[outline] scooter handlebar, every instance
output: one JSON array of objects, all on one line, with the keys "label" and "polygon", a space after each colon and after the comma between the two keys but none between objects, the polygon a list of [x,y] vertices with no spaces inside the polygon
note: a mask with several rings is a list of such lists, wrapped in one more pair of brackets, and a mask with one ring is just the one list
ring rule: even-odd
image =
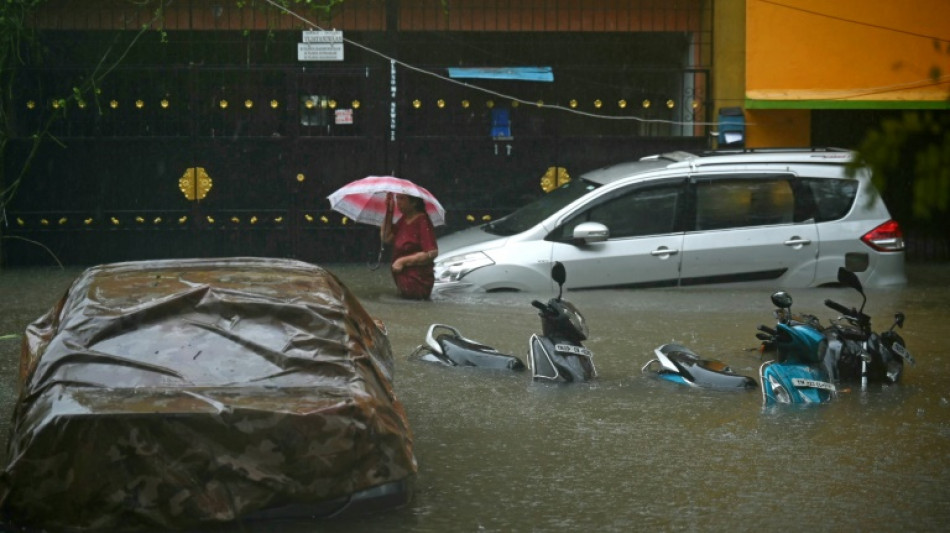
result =
[{"label": "scooter handlebar", "polygon": [[841,313],[851,320],[857,321],[857,323],[869,326],[871,317],[854,308],[850,309],[827,298],[824,302],[826,306]]},{"label": "scooter handlebar", "polygon": [[858,314],[853,310],[848,308],[829,299],[824,300],[824,304],[828,307],[845,315],[852,316]]},{"label": "scooter handlebar", "polygon": [[547,312],[548,310],[548,306],[544,303],[540,301],[536,300],[533,300],[530,304],[543,312]]}]

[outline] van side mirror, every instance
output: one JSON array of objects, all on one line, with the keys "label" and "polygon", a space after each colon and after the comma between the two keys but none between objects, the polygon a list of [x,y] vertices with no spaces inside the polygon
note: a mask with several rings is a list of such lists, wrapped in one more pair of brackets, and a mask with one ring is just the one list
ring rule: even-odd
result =
[{"label": "van side mirror", "polygon": [[609,229],[604,224],[597,222],[583,222],[575,227],[572,234],[572,242],[576,244],[588,244],[606,241],[609,237]]}]

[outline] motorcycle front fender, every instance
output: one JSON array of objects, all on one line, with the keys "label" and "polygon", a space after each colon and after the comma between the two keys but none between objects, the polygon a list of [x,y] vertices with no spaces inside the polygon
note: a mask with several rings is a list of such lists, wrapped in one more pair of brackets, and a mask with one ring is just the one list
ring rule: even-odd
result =
[{"label": "motorcycle front fender", "polygon": [[585,382],[597,376],[589,351],[581,345],[556,343],[546,336],[532,335],[529,341],[529,365],[534,379],[571,382]]},{"label": "motorcycle front fender", "polygon": [[834,384],[830,382],[826,373],[818,366],[767,361],[760,368],[760,381],[763,398],[763,404],[767,406],[777,404],[814,404],[827,403],[836,397],[836,390]]}]

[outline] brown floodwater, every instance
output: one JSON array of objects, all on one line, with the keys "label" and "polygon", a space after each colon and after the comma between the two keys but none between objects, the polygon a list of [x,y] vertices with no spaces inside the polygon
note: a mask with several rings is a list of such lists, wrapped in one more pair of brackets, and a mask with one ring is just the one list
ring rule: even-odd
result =
[{"label": "brown floodwater", "polygon": [[[687,389],[640,374],[654,347],[675,340],[706,356],[722,359],[738,372],[756,377],[761,362],[754,335],[757,324],[773,322],[768,289],[702,288],[599,291],[565,294],[586,315],[592,335],[586,345],[593,350],[600,377],[593,383],[570,385],[535,384],[527,374],[437,367],[405,358],[422,340],[429,323],[455,325],[466,336],[524,358],[530,334],[540,329],[531,298],[548,299],[548,294],[493,294],[409,302],[398,299],[385,268],[372,272],[362,265],[328,265],[353,291],[373,315],[385,322],[397,361],[395,387],[412,423],[419,469],[414,497],[409,507],[360,519],[280,524],[283,531],[561,531],[696,530],[938,531],[950,523],[950,358],[944,328],[950,327],[950,264],[910,264],[907,288],[869,291],[867,309],[877,331],[886,328],[898,309],[908,317],[901,333],[917,361],[898,386],[845,393],[831,404],[809,408],[762,408],[760,394]],[[80,270],[16,269],[0,272],[0,440],[5,446],[13,402],[20,333],[60,296]],[[829,318],[834,314],[821,303],[828,297],[848,305],[860,303],[858,294],[846,288],[790,289],[797,309]],[[258,524],[234,531],[269,531],[274,524]]]}]

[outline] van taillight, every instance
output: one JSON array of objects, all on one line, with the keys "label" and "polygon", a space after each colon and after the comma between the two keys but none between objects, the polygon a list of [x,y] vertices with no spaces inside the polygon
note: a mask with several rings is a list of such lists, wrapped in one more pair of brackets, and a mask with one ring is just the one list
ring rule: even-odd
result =
[{"label": "van taillight", "polygon": [[893,220],[889,220],[863,235],[860,239],[869,246],[878,251],[887,252],[901,251],[905,249],[903,234],[897,222]]}]

